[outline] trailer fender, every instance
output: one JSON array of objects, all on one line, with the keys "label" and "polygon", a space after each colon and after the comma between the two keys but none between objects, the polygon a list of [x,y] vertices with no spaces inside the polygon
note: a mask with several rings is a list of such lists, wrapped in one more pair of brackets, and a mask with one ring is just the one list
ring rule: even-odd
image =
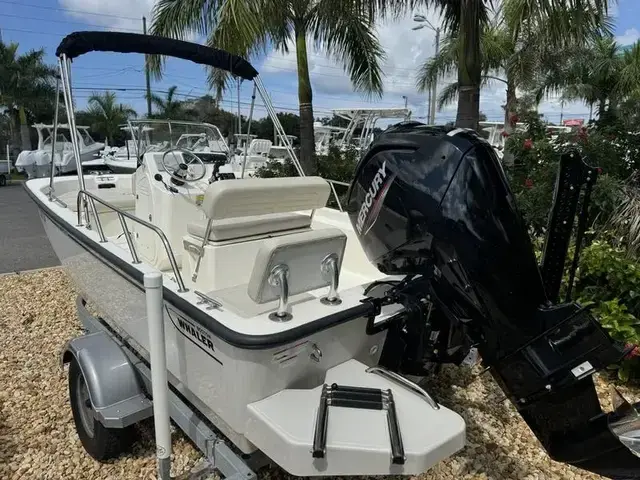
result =
[{"label": "trailer fender", "polygon": [[105,332],[97,332],[77,337],[69,341],[63,349],[61,357],[61,366],[75,359],[80,367],[88,388],[90,400],[97,420],[108,428],[124,428],[147,418],[153,415],[152,403],[147,397],[137,376],[135,368],[117,343]]}]

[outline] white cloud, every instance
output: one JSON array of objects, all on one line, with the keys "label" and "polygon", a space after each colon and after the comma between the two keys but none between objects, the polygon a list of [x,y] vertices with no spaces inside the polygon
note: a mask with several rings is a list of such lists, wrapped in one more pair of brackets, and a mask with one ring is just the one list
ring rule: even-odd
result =
[{"label": "white cloud", "polygon": [[107,27],[111,30],[137,31],[142,32],[142,17],[146,16],[148,27],[151,21],[151,13],[155,0],[59,0],[60,5],[67,10],[68,15],[82,20],[92,24],[101,25]]},{"label": "white cloud", "polygon": [[[323,109],[351,106],[360,106],[376,104],[382,107],[402,106],[404,101],[402,96],[407,95],[412,112],[424,115],[426,108],[426,94],[417,94],[415,86],[416,71],[420,64],[435,53],[435,32],[427,27],[414,32],[411,28],[417,25],[412,14],[398,20],[378,22],[377,29],[378,37],[386,55],[383,65],[384,83],[384,97],[379,100],[367,100],[365,96],[354,92],[348,75],[344,73],[341,63],[335,61],[321,51],[315,51],[309,42],[309,68],[314,90],[314,104]],[[289,53],[271,52],[264,61],[260,69],[262,73],[280,74],[296,72],[295,46],[290,42]],[[434,26],[439,24],[435,14],[430,11],[426,16]],[[340,103],[334,100],[339,96]]]},{"label": "white cloud", "polygon": [[[319,110],[351,106],[378,105],[382,107],[402,106],[404,101],[402,96],[406,95],[414,116],[423,120],[427,113],[427,93],[417,93],[415,82],[417,70],[424,61],[435,54],[435,33],[430,27],[415,31],[411,28],[416,26],[412,13],[399,20],[379,22],[377,26],[378,37],[387,57],[383,65],[384,77],[384,97],[380,100],[367,101],[361,94],[354,93],[350,80],[342,69],[342,65],[320,52],[309,49],[309,66],[314,92],[314,109]],[[481,109],[491,120],[501,120],[505,117],[502,106],[507,98],[503,82],[495,81],[481,90]],[[260,69],[262,73],[275,74],[296,74],[296,60],[294,44],[289,44],[289,53],[271,52],[266,58]],[[561,109],[566,113],[575,115],[588,113],[588,108],[579,103],[566,104],[561,108],[559,98],[552,96],[541,103],[540,112],[545,114],[550,121],[559,122]],[[436,121],[441,122],[454,120],[456,111],[456,104],[451,104],[436,113]],[[435,11],[428,11],[425,15],[434,26],[440,25]],[[455,75],[450,78],[439,81],[438,91],[449,82],[455,81]]]},{"label": "white cloud", "polygon": [[626,30],[623,35],[616,36],[616,41],[623,46],[632,44],[636,42],[640,39],[640,32],[636,28],[632,28]]},{"label": "white cloud", "polygon": [[[401,107],[404,102],[403,96],[407,96],[414,117],[425,119],[427,112],[427,94],[417,93],[415,85],[416,74],[420,64],[435,54],[435,33],[430,27],[415,31],[411,28],[415,26],[413,12],[400,19],[377,22],[377,31],[380,42],[387,55],[383,65],[384,79],[384,95],[382,99],[369,100],[359,93],[354,93],[350,80],[344,72],[341,64],[328,57],[322,51],[314,51],[312,42],[308,42],[309,48],[308,56],[310,73],[314,90],[314,108],[320,117],[332,108],[359,106]],[[150,25],[154,0],[59,0],[60,5],[67,9],[69,15],[90,23],[102,25],[114,30],[141,30],[141,17],[146,16]],[[273,51],[267,55],[259,69],[269,84],[280,75],[285,75],[287,84],[295,85],[296,66],[295,45],[290,42],[288,55]],[[504,85],[498,81],[481,91],[481,109],[490,119],[499,120],[504,117],[502,107],[505,100]],[[558,121],[560,109],[559,100],[551,98],[542,103],[540,111],[549,115],[551,120]],[[282,104],[297,105],[296,88],[286,91],[274,92],[274,99],[278,98]],[[437,112],[437,121],[447,121],[455,118],[456,104]],[[640,33],[635,29],[629,29],[618,40],[631,43],[640,37]],[[587,107],[576,104],[569,106],[565,105],[564,109],[573,113],[583,113],[588,111]],[[433,25],[438,26],[440,22],[434,10],[422,11]],[[446,80],[438,82],[441,89]],[[79,11],[100,14],[91,15]]]}]

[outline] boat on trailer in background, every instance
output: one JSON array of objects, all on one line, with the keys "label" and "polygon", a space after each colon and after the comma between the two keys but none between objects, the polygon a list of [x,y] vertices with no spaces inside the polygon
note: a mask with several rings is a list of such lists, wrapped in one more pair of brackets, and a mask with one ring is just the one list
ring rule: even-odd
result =
[{"label": "boat on trailer in background", "polygon": [[95,162],[100,150],[104,147],[104,143],[96,142],[90,135],[88,126],[76,126],[73,130],[66,124],[51,125],[43,124],[34,124],[38,137],[38,146],[36,150],[21,152],[16,160],[15,166],[17,171],[26,173],[29,178],[40,178],[48,176],[51,168],[52,158],[56,174],[68,174],[76,171],[77,165],[74,157],[72,143],[69,139],[73,137],[71,130],[76,132],[83,169]]},{"label": "boat on trailer in background", "polygon": [[137,119],[128,121],[128,124],[121,129],[130,133],[131,137],[124,146],[113,149],[103,154],[104,162],[111,173],[134,173],[137,169],[141,160],[147,152],[163,152],[174,149],[196,152],[202,157],[213,158],[226,160],[229,155],[229,149],[220,131],[216,126],[203,122],[199,122],[165,119]]},{"label": "boat on trailer in background", "polygon": [[[592,186],[598,172],[566,155],[564,166],[576,182],[558,196],[562,208],[554,209],[549,230],[556,235],[546,248],[542,277],[502,169],[493,149],[474,132],[407,122],[385,130],[359,162],[349,191],[346,213],[326,207],[331,185],[321,177],[305,177],[256,70],[244,59],[222,51],[168,38],[113,32],[76,32],[66,37],[57,49],[68,123],[75,124],[70,76],[71,60],[94,50],[171,56],[222,69],[254,84],[254,94],[259,93],[300,177],[226,179],[215,172],[217,163],[180,147],[146,153],[133,175],[84,175],[28,180],[24,186],[36,204],[52,246],[80,292],[77,309],[87,333],[71,340],[62,351],[62,363],[68,363],[70,401],[78,434],[87,452],[100,461],[118,454],[131,443],[130,426],[154,414],[160,478],[169,478],[170,445],[167,413],[225,477],[256,479],[255,468],[267,460],[298,476],[418,475],[464,447],[466,422],[408,377],[429,377],[439,363],[461,363],[475,347],[497,381],[553,458],[599,473],[637,475],[640,459],[631,453],[635,410],[602,413],[590,374],[625,355],[586,310],[573,302],[556,303],[556,287],[568,244],[566,212],[575,214],[580,179]],[[72,146],[79,166],[81,152],[76,138]],[[101,315],[89,315],[86,302]]]}]

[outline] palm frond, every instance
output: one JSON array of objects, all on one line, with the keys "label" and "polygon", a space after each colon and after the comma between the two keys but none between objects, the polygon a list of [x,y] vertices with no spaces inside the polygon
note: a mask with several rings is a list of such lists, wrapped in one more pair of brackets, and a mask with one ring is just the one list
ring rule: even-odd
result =
[{"label": "palm frond", "polygon": [[416,79],[416,86],[419,92],[424,92],[430,89],[434,83],[439,79],[444,78],[456,72],[458,67],[458,37],[452,34],[448,34],[443,38],[439,53],[435,56],[429,59],[419,68]]},{"label": "palm frond", "polygon": [[503,0],[503,10],[506,23],[514,38],[518,38],[522,31],[527,31],[533,26],[545,26],[548,43],[559,46],[568,42],[583,41],[591,35],[594,30],[605,32],[611,27],[611,19],[607,16],[609,8],[609,0]]},{"label": "palm frond", "polygon": [[[277,46],[282,46],[290,36],[291,28],[290,12],[284,0],[258,0],[254,2],[239,0],[229,0],[217,11],[217,23],[215,28],[211,30],[206,42],[208,46],[225,50],[245,58],[250,58],[259,54],[266,54],[270,42]],[[208,68],[208,82],[211,88],[215,88],[217,99],[221,98],[223,91],[229,88],[231,76],[227,71],[212,68]],[[250,22],[243,21],[247,16],[258,20]]]},{"label": "palm frond", "polygon": [[[421,92],[429,90],[436,81],[453,75],[457,71],[459,59],[459,36],[449,33],[444,37],[438,55],[426,61],[419,69],[417,75],[416,88]],[[481,69],[484,75],[504,70],[509,60],[514,54],[515,46],[505,29],[501,25],[499,21],[494,24],[486,26],[480,38],[481,62]]]},{"label": "palm frond", "polygon": [[437,101],[437,106],[439,112],[442,108],[453,103],[457,99],[459,90],[459,82],[453,82],[446,85],[439,93]]},{"label": "palm frond", "polygon": [[[185,39],[194,33],[204,36],[211,37],[212,33],[222,24],[231,22],[242,27],[234,30],[240,36],[235,40],[241,43],[255,37],[260,32],[263,21],[260,8],[265,2],[261,0],[253,2],[245,0],[159,0],[153,10],[153,17],[150,34],[179,39]],[[163,59],[156,56],[148,56],[147,60],[152,74],[158,79],[162,76]],[[220,45],[209,45],[219,48],[225,48]]]},{"label": "palm frond", "polygon": [[[438,95],[437,104],[438,111],[440,111],[446,106],[455,102],[458,97],[459,92],[460,88],[458,82],[451,82],[441,89]],[[483,76],[481,83],[482,87],[489,85],[493,80],[496,80],[496,77],[488,76]]]},{"label": "palm frond", "polygon": [[338,61],[342,61],[345,69],[349,75],[355,90],[369,94],[382,95],[383,85],[381,63],[385,60],[385,55],[376,35],[373,24],[373,17],[363,14],[358,1],[350,0],[320,0],[313,7],[309,28],[312,34],[316,48],[321,48]]}]

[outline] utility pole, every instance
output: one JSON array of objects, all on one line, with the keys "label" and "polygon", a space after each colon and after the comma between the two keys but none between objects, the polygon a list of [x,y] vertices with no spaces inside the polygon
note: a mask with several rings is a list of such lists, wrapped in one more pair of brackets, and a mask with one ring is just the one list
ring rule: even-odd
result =
[{"label": "utility pole", "polygon": [[[441,27],[436,27],[429,21],[425,15],[419,14],[415,14],[413,20],[419,24],[411,28],[414,30],[419,30],[425,28],[432,29],[435,33],[435,56],[439,55],[439,50]],[[437,79],[436,77],[429,92],[429,101],[428,124],[435,124],[435,118],[437,98]]]},{"label": "utility pole", "polygon": [[[152,113],[151,98],[150,75],[148,57],[145,53],[145,72],[146,82],[147,104],[147,117],[151,117]],[[142,16],[143,30],[143,35],[147,35],[146,21],[146,17]]]},{"label": "utility pole", "polygon": [[[240,99],[241,81],[239,77],[238,78],[237,87],[238,107],[238,134],[242,133],[241,128],[241,116]],[[247,137],[246,142],[247,140],[246,146],[248,149],[248,141],[249,139]]]},{"label": "utility pole", "polygon": [[[437,99],[437,79],[435,79],[432,86],[430,106],[430,124],[435,124],[436,107]],[[435,42],[435,56],[437,57],[439,53],[440,34],[441,30],[440,27],[435,29],[436,33]]]}]

